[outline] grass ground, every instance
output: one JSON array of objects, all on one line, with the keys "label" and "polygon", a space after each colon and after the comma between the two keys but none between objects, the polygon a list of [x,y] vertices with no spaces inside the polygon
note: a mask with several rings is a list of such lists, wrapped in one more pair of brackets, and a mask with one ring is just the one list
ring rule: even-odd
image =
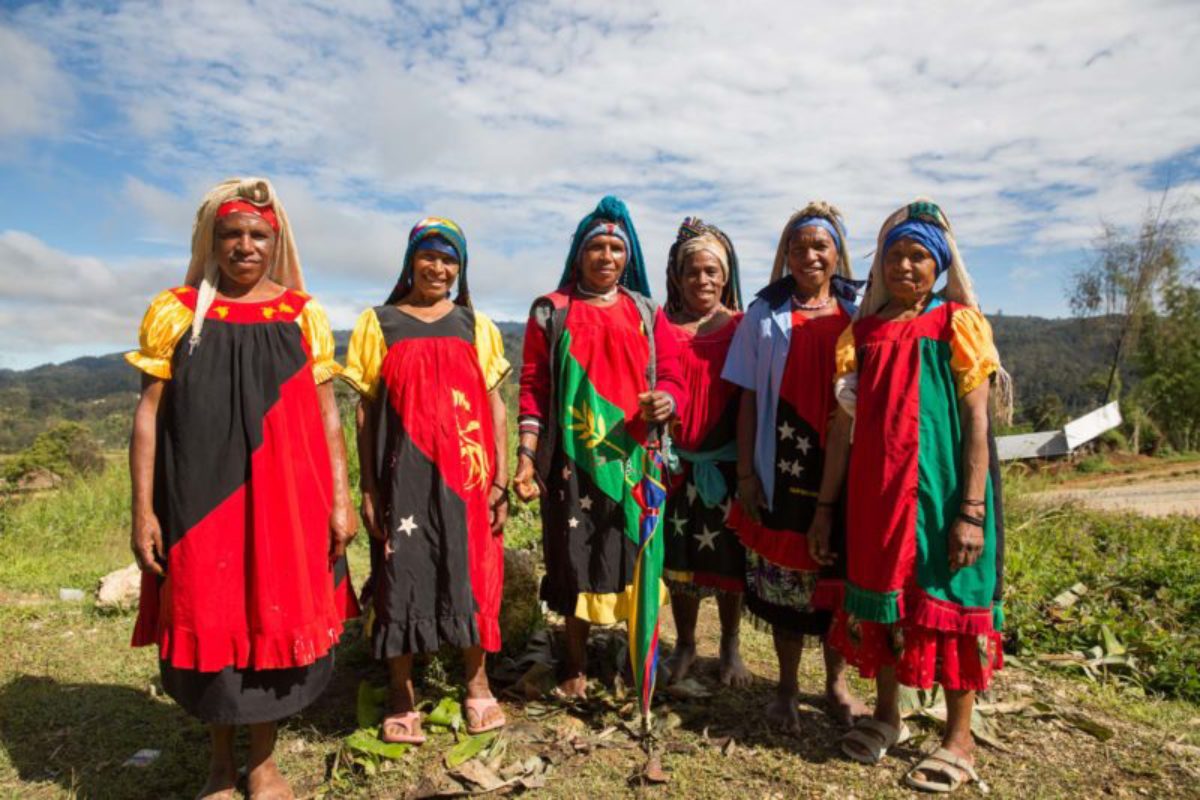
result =
[{"label": "grass ground", "polygon": [[[1067,511],[1048,518],[1016,501],[1010,510],[1010,584],[1024,596],[1009,603],[1021,653],[1001,675],[986,702],[1006,712],[992,718],[998,747],[981,747],[979,766],[995,797],[1200,797],[1200,704],[1148,696],[1145,680],[1085,680],[1038,663],[1042,648],[1084,648],[1106,623],[1123,639],[1132,636],[1123,624],[1157,628],[1172,641],[1194,641],[1194,590],[1200,583],[1194,555],[1200,544],[1200,524],[1177,519],[1144,527],[1139,520]],[[58,602],[59,587],[94,589],[97,576],[128,563],[126,481],[119,469],[57,494],[0,509],[0,798],[185,798],[193,796],[203,774],[207,743],[204,729],[160,693],[154,652],[128,648],[132,616],[98,612],[88,603]],[[550,779],[532,796],[605,798],[626,796],[783,798],[908,796],[899,779],[921,750],[935,744],[937,723],[922,714],[914,718],[918,739],[873,769],[840,759],[834,742],[839,731],[820,710],[820,655],[810,651],[803,660],[803,730],[801,736],[778,735],[761,720],[776,671],[769,636],[743,625],[743,653],[756,679],[745,691],[717,691],[715,678],[716,620],[712,603],[705,603],[701,619],[699,681],[713,696],[688,700],[659,695],[659,714],[677,724],[663,739],[663,764],[672,780],[661,787],[631,785],[645,757],[621,731],[608,732],[628,717],[619,703],[598,703],[584,713],[507,700],[506,763],[536,754],[555,764]],[[279,750],[282,766],[301,796],[403,797],[426,779],[446,773],[441,761],[453,739],[445,733],[374,775],[330,780],[330,763],[355,725],[355,694],[359,680],[384,681],[353,626],[339,649],[336,681],[321,700],[283,728]],[[1176,591],[1149,603],[1128,603],[1120,591],[1096,594],[1061,619],[1048,620],[1056,593],[1080,580],[1098,588],[1126,573]],[[429,662],[422,673],[422,694],[434,700],[454,685],[456,673],[452,659]],[[526,510],[511,528],[510,544],[530,544],[533,516]],[[161,757],[145,769],[121,765],[142,747],[162,750]],[[353,569],[362,578],[365,549],[360,543],[353,549]],[[668,612],[663,641],[674,640]]]}]

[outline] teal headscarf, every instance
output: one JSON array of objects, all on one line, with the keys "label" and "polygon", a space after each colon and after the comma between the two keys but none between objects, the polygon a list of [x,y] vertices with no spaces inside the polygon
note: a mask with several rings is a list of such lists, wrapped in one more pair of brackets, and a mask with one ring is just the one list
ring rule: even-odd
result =
[{"label": "teal headscarf", "polygon": [[603,221],[617,224],[624,232],[629,243],[625,268],[618,283],[627,289],[649,297],[651,293],[639,239],[625,203],[615,196],[609,195],[604,197],[592,212],[584,217],[577,226],[559,283],[559,291],[563,290],[576,281],[577,263],[586,238],[596,224]]}]

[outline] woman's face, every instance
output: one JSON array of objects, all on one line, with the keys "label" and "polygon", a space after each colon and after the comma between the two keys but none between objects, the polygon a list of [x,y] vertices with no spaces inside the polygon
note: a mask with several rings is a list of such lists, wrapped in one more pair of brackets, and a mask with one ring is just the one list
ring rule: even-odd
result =
[{"label": "woman's face", "polygon": [[413,259],[413,293],[422,299],[431,301],[447,297],[460,271],[460,263],[451,255],[430,249],[416,250]]},{"label": "woman's face", "polygon": [[936,261],[925,247],[909,239],[902,238],[894,243],[885,254],[883,262],[884,283],[891,297],[906,305],[914,305],[928,296],[932,291],[937,276]]},{"label": "woman's face", "polygon": [[723,290],[727,281],[724,271],[717,256],[706,250],[700,250],[693,253],[686,258],[681,279],[681,286],[683,298],[686,308],[693,313],[702,315],[710,312],[720,304]]},{"label": "woman's face", "polygon": [[215,256],[223,282],[242,289],[250,289],[258,285],[269,272],[277,239],[274,229],[262,218],[254,214],[244,213],[233,213],[216,220],[214,231],[214,242]]},{"label": "woman's face", "polygon": [[622,238],[610,235],[597,235],[584,244],[579,263],[581,278],[585,287],[593,291],[603,292],[608,291],[615,287],[625,267],[627,259],[627,251]]},{"label": "woman's face", "polygon": [[809,226],[794,232],[789,239],[787,254],[787,265],[799,291],[806,295],[815,295],[825,288],[836,271],[838,260],[838,251],[833,239],[827,231],[822,228]]}]

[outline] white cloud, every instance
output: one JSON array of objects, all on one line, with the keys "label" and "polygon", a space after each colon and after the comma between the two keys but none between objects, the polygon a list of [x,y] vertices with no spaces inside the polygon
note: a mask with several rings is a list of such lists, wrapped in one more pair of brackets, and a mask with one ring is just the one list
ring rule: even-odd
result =
[{"label": "white cloud", "polygon": [[0,139],[56,133],[69,116],[74,100],[69,82],[60,72],[50,50],[7,26],[0,24],[0,77]]}]

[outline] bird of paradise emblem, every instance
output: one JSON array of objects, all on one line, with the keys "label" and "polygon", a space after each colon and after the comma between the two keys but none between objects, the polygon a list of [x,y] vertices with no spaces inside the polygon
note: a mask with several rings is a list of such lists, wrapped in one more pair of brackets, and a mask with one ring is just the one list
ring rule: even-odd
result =
[{"label": "bird of paradise emblem", "polygon": [[451,389],[452,396],[460,445],[460,449],[465,473],[464,489],[471,490],[480,489],[486,486],[488,470],[488,454],[482,439],[482,426],[472,413],[471,404],[465,393],[458,389]]}]

